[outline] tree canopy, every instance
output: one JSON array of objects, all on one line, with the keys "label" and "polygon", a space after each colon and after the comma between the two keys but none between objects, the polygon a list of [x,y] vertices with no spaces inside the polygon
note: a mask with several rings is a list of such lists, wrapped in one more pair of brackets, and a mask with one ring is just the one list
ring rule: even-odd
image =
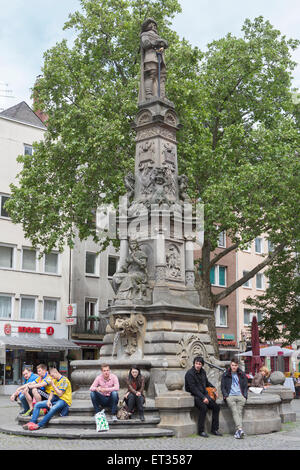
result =
[{"label": "tree canopy", "polygon": [[167,97],[173,101],[183,127],[178,136],[178,161],[180,173],[185,173],[189,179],[189,195],[196,199],[200,197],[205,206],[205,233],[201,264],[201,288],[208,291],[212,305],[246,281],[244,277],[217,296],[212,297],[209,280],[210,268],[219,258],[211,258],[220,232],[226,230],[234,244],[223,252],[245,247],[248,242],[264,232],[276,248],[266,264],[274,262],[278,254],[299,237],[299,112],[292,98],[292,73],[295,66],[291,54],[300,42],[284,36],[262,17],[245,20],[240,37],[229,34],[209,44],[204,52],[180,38],[172,28],[172,20],[181,10],[178,0],[81,0],[82,11],[70,15],[64,29],[74,29],[76,37],[71,45],[64,39],[45,53],[42,75],[34,88],[38,104],[48,115],[48,125],[44,141],[35,144],[33,155],[20,156],[19,160],[23,165],[17,185],[11,185],[12,196],[7,206],[14,222],[22,223],[27,237],[35,244],[50,250],[56,246],[62,249],[66,242],[72,247],[77,232],[81,240],[90,236],[99,241],[94,225],[92,209],[103,203],[117,204],[120,193],[125,193],[123,177],[134,165],[135,141],[131,123],[136,115],[140,67],[139,38],[141,25],[146,17],[155,17],[160,35],[168,40],[170,47],[166,50],[167,72]]},{"label": "tree canopy", "polygon": [[254,307],[256,311],[263,311],[263,317],[259,325],[263,333],[265,340],[278,340],[283,339],[285,344],[290,344],[299,339],[300,325],[300,250],[299,242],[290,249],[282,251],[272,266],[268,268],[266,272],[269,282],[267,289],[263,294],[253,299],[248,298],[248,305]]}]

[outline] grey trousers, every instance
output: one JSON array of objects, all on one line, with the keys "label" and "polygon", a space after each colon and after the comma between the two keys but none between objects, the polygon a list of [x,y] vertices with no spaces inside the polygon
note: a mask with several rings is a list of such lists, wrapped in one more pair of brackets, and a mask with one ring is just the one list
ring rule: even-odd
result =
[{"label": "grey trousers", "polygon": [[226,398],[226,402],[231,411],[233,418],[235,424],[236,430],[242,428],[242,415],[243,409],[246,403],[246,399],[243,395],[235,396],[231,395]]}]

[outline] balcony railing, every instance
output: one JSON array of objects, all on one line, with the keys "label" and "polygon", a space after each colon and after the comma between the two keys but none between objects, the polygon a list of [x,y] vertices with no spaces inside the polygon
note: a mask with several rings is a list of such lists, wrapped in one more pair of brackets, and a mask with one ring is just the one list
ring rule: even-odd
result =
[{"label": "balcony railing", "polygon": [[99,316],[89,317],[86,319],[79,316],[77,319],[77,324],[73,326],[72,334],[78,334],[99,335],[104,336],[108,322],[108,317],[103,315]]}]

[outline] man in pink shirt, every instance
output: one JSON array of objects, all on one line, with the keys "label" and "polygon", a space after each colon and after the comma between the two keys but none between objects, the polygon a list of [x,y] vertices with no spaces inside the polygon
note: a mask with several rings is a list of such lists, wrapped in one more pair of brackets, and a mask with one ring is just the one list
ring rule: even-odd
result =
[{"label": "man in pink shirt", "polygon": [[111,408],[111,412],[113,421],[117,421],[117,415],[116,417],[118,403],[119,399],[118,393],[119,389],[119,382],[117,376],[111,373],[109,365],[103,364],[101,367],[102,374],[96,377],[90,389],[90,393],[91,399],[95,412],[96,413],[100,412],[102,408]]}]

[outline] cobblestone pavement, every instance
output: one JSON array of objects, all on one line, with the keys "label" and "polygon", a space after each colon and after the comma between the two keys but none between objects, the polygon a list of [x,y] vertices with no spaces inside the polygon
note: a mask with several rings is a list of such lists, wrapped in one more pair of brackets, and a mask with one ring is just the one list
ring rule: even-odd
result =
[{"label": "cobblestone pavement", "polygon": [[[283,424],[280,432],[263,435],[251,436],[247,436],[242,440],[235,440],[232,435],[225,435],[222,437],[211,436],[208,438],[201,438],[195,435],[187,438],[159,438],[137,439],[106,439],[78,440],[40,438],[17,436],[0,433],[0,450],[102,450],[124,450],[128,451],[133,450],[149,450],[153,452],[160,450],[167,451],[210,450],[300,450],[300,399],[292,401],[292,408],[297,414],[297,422]],[[6,423],[14,420],[19,411],[19,406],[15,403],[10,402],[9,397],[5,396],[0,396],[0,423]]]}]

